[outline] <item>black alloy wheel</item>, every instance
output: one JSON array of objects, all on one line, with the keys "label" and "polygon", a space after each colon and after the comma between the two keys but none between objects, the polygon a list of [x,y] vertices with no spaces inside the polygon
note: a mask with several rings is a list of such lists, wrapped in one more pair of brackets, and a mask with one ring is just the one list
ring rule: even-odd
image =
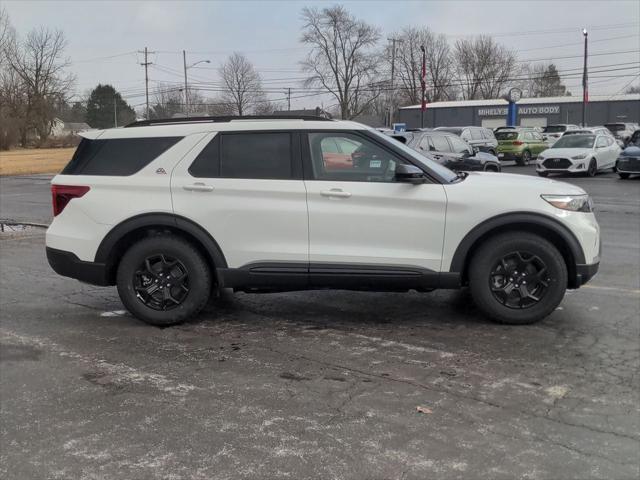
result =
[{"label": "black alloy wheel", "polygon": [[133,278],[133,283],[138,299],[146,306],[155,310],[165,311],[173,309],[182,304],[189,294],[189,272],[183,263],[178,259],[160,253],[147,257],[134,273]]},{"label": "black alloy wheel", "polygon": [[497,301],[508,308],[517,309],[530,308],[542,300],[549,287],[548,269],[545,263],[540,257],[529,252],[515,251],[503,256],[494,266],[489,276],[489,281],[492,294]]},{"label": "black alloy wheel", "polygon": [[595,160],[596,159],[591,159],[589,164],[588,166],[587,175],[590,177],[595,177],[597,173],[597,164]]}]

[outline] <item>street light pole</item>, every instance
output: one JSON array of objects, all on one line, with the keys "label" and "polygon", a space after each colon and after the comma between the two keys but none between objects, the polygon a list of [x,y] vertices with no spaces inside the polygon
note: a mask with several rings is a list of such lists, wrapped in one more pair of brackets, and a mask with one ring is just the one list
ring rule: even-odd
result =
[{"label": "street light pole", "polygon": [[187,51],[183,50],[183,55],[184,77],[184,81],[185,103],[185,112],[187,117],[189,117],[189,109],[188,88],[187,73],[186,56],[186,52]]},{"label": "street light pole", "polygon": [[193,67],[200,63],[210,63],[210,60],[201,60],[192,64],[187,67],[186,58],[186,52],[187,51],[183,50],[183,55],[184,77],[184,81],[185,103],[185,112],[187,117],[190,117],[189,106],[188,88],[187,71],[188,69]]},{"label": "street light pole", "polygon": [[583,81],[583,90],[582,113],[582,126],[585,127],[586,125],[586,112],[588,100],[588,80],[587,57],[588,53],[587,48],[588,34],[586,29],[583,29],[584,43],[584,58]]},{"label": "street light pole", "polygon": [[424,128],[424,115],[426,108],[426,50],[423,44],[420,48],[422,52],[422,59],[421,82],[421,128]]}]

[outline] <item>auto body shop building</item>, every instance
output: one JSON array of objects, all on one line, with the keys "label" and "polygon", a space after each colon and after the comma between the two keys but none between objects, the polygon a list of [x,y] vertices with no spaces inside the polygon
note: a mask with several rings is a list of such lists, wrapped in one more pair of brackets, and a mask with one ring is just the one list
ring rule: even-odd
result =
[{"label": "auto body shop building", "polygon": [[[424,127],[455,126],[480,126],[491,128],[506,125],[508,101],[501,99],[491,100],[448,101],[428,104],[424,115]],[[582,119],[582,104],[581,97],[566,96],[558,97],[524,98],[517,102],[518,111],[517,122],[520,126],[543,126],[561,123],[580,124]],[[616,122],[640,123],[640,94],[623,94],[612,96],[592,96],[587,106],[587,124],[593,126]],[[399,122],[406,124],[407,128],[419,128],[421,124],[421,112],[420,105],[399,108]]]}]

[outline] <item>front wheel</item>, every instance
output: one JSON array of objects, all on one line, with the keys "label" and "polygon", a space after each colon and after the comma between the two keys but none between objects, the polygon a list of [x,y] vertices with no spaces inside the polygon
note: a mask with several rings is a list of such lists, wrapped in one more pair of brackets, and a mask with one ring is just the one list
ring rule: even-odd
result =
[{"label": "front wheel", "polygon": [[507,324],[527,324],[539,321],[554,311],[561,301],[565,292],[568,278],[567,267],[561,254],[555,246],[543,238],[526,232],[511,232],[492,237],[483,243],[473,256],[469,268],[469,285],[471,294],[478,308],[489,318],[497,322]]},{"label": "front wheel", "polygon": [[117,273],[117,289],[124,306],[136,317],[149,324],[157,326],[167,326],[180,323],[197,314],[206,304],[210,295],[212,280],[210,268],[200,252],[188,242],[179,237],[171,235],[158,235],[145,238],[136,243],[126,251],[120,262]]}]

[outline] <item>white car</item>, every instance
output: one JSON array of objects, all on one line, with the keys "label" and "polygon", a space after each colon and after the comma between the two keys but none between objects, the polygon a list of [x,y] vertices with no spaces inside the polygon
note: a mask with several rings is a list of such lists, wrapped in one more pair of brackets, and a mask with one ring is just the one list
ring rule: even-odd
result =
[{"label": "white car", "polygon": [[536,162],[536,170],[539,175],[545,177],[552,173],[582,173],[594,177],[597,172],[608,169],[615,169],[615,164],[621,150],[612,135],[600,134],[580,133],[582,134],[565,134],[550,148],[540,153]]},{"label": "white car", "polygon": [[569,131],[581,129],[578,125],[570,124],[554,124],[543,127],[542,134],[543,138],[549,145],[553,145],[556,141],[562,137],[564,133]]},{"label": "white car", "polygon": [[[428,291],[438,288],[461,288],[467,284],[480,311],[495,321],[514,324],[537,322],[555,310],[567,288],[578,288],[599,270],[600,234],[588,194],[574,185],[519,175],[499,175],[487,173],[456,174],[381,133],[357,123],[316,118],[232,117],[137,122],[126,128],[87,132],[68,166],[52,180],[54,219],[46,234],[47,258],[55,272],[97,285],[115,285],[127,310],[152,325],[176,324],[200,312],[215,289],[227,288],[250,293],[329,288],[384,291]],[[352,147],[346,153],[335,146],[346,142]]]}]

